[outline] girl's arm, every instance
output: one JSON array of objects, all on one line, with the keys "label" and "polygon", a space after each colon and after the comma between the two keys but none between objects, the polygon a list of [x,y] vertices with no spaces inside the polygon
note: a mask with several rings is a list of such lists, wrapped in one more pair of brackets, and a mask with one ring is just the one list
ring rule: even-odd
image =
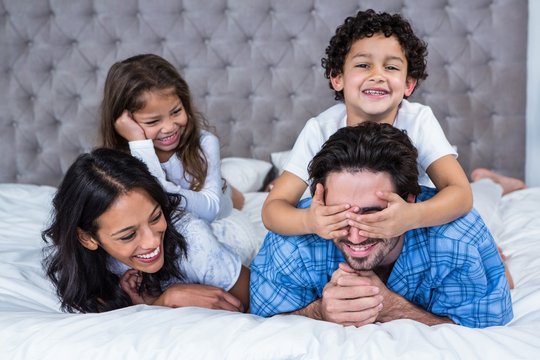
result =
[{"label": "girl's arm", "polygon": [[206,180],[203,188],[199,191],[194,191],[184,188],[179,184],[168,179],[176,178],[179,183],[183,177],[183,168],[180,160],[176,157],[172,159],[167,163],[168,167],[168,176],[162,168],[154,148],[151,140],[133,141],[129,143],[131,154],[144,162],[147,166],[152,174],[159,180],[166,192],[181,194],[185,199],[182,205],[190,212],[195,214],[202,219],[209,222],[214,221],[219,213],[223,196],[220,164],[219,143],[216,137],[210,135],[203,138],[203,149],[207,158],[208,164],[208,171]]},{"label": "girl's arm", "polygon": [[307,187],[306,183],[297,176],[285,170],[275,181],[273,187],[263,205],[262,214],[262,220],[267,229],[274,232],[286,235],[299,235],[315,233],[324,238],[332,238],[346,235],[347,232],[342,229],[347,225],[346,211],[350,206],[345,204],[330,206],[325,206],[324,199],[324,191],[321,184],[318,185],[310,207],[305,209],[296,208],[296,205]]},{"label": "girl's arm", "polygon": [[448,155],[440,158],[432,163],[427,169],[427,173],[439,191],[434,197],[426,201],[419,203],[404,200],[398,195],[394,193],[377,193],[380,198],[388,201],[388,207],[382,211],[373,214],[357,215],[349,212],[350,225],[358,227],[362,236],[381,238],[386,238],[400,235],[409,230],[417,228],[435,226],[450,222],[465,214],[472,209],[472,190],[463,169],[453,155]]}]

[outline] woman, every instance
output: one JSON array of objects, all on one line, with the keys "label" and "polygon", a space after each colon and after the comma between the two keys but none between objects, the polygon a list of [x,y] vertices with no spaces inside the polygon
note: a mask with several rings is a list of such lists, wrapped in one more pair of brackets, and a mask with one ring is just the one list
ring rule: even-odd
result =
[{"label": "woman", "polygon": [[167,194],[141,161],[128,154],[113,149],[98,149],[79,156],[68,170],[53,200],[53,217],[51,226],[42,233],[43,239],[52,241],[49,253],[44,261],[48,275],[56,287],[63,309],[72,312],[102,312],[141,303],[174,307],[194,306],[235,311],[247,311],[249,304],[249,270],[241,265],[240,259],[227,248],[218,242],[205,222],[179,209],[180,195]]}]

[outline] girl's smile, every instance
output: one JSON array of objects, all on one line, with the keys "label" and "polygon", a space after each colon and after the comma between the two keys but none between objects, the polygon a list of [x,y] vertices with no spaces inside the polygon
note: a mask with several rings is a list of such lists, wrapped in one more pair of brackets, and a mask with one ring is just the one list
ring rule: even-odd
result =
[{"label": "girl's smile", "polygon": [[141,109],[133,113],[133,118],[142,128],[147,139],[152,139],[158,157],[161,162],[165,162],[174,154],[178,147],[183,133],[188,121],[188,116],[184,110],[183,105],[174,88],[169,89],[148,91],[143,94],[141,100],[145,104]]}]

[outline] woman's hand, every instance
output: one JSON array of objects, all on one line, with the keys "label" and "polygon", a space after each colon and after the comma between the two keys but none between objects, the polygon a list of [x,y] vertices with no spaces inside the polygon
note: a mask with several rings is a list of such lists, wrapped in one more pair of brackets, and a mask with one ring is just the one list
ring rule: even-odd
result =
[{"label": "woman's hand", "polygon": [[144,304],[151,305],[156,301],[157,297],[152,297],[146,294],[140,294],[139,291],[142,279],[142,275],[139,271],[134,269],[131,269],[126,271],[123,275],[120,280],[120,285],[123,290],[128,294],[131,300],[134,305],[140,304]]},{"label": "woman's hand", "polygon": [[115,122],[114,127],[118,134],[128,141],[145,140],[146,138],[143,128],[133,119],[130,113],[126,109],[122,114]]},{"label": "woman's hand", "polygon": [[243,312],[243,306],[241,301],[234,296],[223,289],[208,285],[192,284],[174,284],[165,290],[163,294],[154,302],[154,305],[168,306],[173,308],[191,306],[213,309]]}]

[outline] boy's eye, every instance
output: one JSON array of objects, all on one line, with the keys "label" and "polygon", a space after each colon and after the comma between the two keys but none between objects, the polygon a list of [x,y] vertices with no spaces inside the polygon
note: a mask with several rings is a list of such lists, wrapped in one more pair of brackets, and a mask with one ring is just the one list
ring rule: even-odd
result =
[{"label": "boy's eye", "polygon": [[390,65],[386,67],[388,70],[398,70],[400,69],[396,66]]},{"label": "boy's eye", "polygon": [[364,64],[357,64],[356,67],[361,68],[368,68],[368,64],[366,64],[362,63]]}]

